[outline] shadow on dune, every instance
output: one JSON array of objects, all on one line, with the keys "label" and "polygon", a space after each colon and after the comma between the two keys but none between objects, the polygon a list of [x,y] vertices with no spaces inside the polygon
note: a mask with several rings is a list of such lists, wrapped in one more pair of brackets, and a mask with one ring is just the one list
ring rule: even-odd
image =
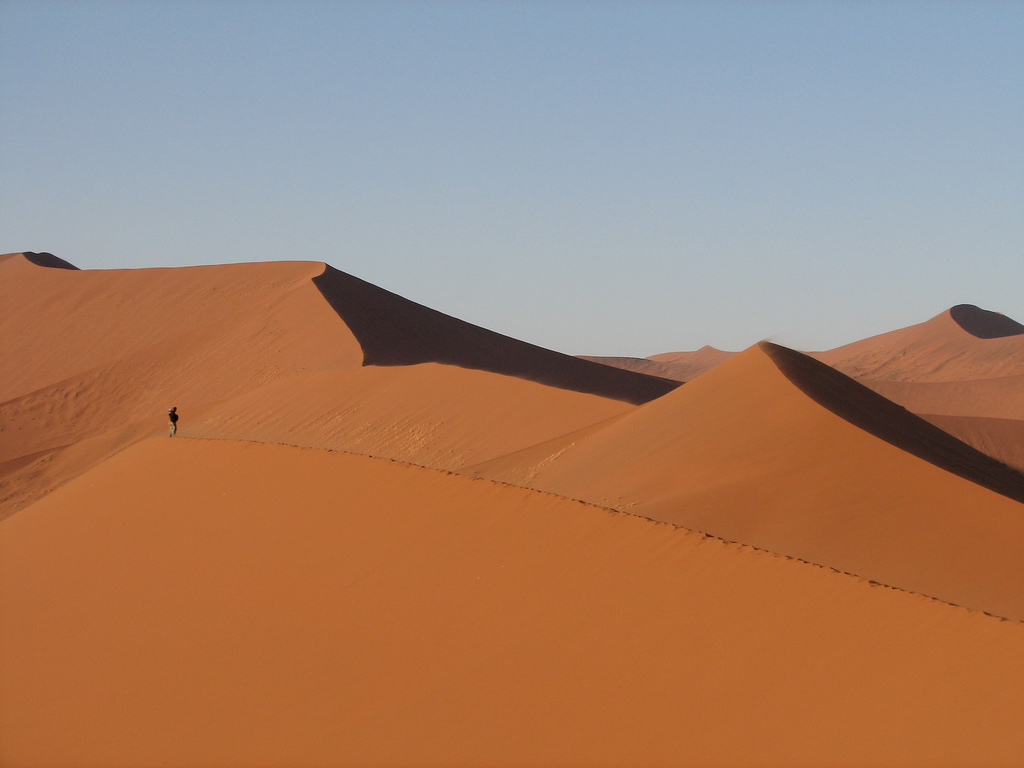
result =
[{"label": "shadow on dune", "polygon": [[363,365],[400,366],[434,362],[516,377],[559,388],[606,397],[635,404],[642,404],[663,395],[679,386],[679,382],[615,368],[565,355],[502,335],[454,318],[411,301],[328,266],[313,282],[356,337],[364,353]]},{"label": "shadow on dune", "polygon": [[950,314],[953,320],[966,332],[980,339],[989,339],[1000,338],[1024,334],[1024,325],[1002,314],[982,309],[974,305],[964,304],[955,306],[950,309]]},{"label": "shadow on dune", "polygon": [[901,449],[952,473],[1024,504],[1024,475],[986,455],[827,365],[799,352],[763,341],[760,346],[790,381],[813,400],[855,426]]},{"label": "shadow on dune", "polygon": [[60,258],[50,253],[42,252],[43,253],[28,252],[24,252],[24,257],[31,263],[41,267],[72,270],[78,270],[79,268]]}]

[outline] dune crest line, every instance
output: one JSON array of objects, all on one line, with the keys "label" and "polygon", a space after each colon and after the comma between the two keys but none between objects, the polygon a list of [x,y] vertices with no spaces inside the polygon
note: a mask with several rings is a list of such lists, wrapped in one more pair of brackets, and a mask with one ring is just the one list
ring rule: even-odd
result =
[{"label": "dune crest line", "polygon": [[648,402],[675,389],[680,382],[611,367],[545,349],[471,324],[416,303],[328,266],[313,282],[358,340],[364,351],[364,365],[405,366],[431,362],[477,369],[530,380],[546,385],[638,404]]}]

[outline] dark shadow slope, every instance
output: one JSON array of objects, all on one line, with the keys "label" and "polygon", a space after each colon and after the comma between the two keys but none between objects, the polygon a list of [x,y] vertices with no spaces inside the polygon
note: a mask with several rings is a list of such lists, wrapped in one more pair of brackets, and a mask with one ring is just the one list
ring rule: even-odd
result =
[{"label": "dark shadow slope", "polygon": [[52,254],[44,252],[42,253],[28,252],[24,252],[24,257],[31,263],[42,267],[73,270],[78,270],[79,268],[60,258]]},{"label": "dark shadow slope", "polygon": [[952,318],[963,330],[980,339],[989,339],[1000,338],[1024,334],[1024,325],[1002,314],[982,309],[973,305],[963,304],[952,307],[949,311]]},{"label": "dark shadow slope", "polygon": [[434,362],[508,375],[563,389],[601,396],[635,404],[648,402],[678,387],[681,383],[583,360],[549,350],[484,329],[423,306],[328,266],[313,282],[356,337],[364,353],[363,365],[398,366]]},{"label": "dark shadow slope", "polygon": [[957,475],[1024,504],[1024,475],[991,458],[829,366],[801,353],[767,342],[762,342],[760,346],[794,385],[819,404],[863,430],[903,450]]}]

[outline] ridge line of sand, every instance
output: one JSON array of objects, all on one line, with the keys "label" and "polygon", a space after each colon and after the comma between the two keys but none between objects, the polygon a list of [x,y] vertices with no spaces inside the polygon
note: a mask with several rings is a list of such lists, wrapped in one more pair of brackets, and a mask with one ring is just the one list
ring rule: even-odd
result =
[{"label": "ridge line of sand", "polygon": [[363,366],[376,365],[386,367],[435,362],[511,376],[558,388],[609,398],[637,405],[659,398],[680,386],[680,382],[595,363],[536,345],[446,314],[329,266],[312,283],[356,339],[363,352]]},{"label": "ridge line of sand", "polygon": [[762,341],[758,346],[792,384],[814,402],[858,429],[936,467],[1024,505],[1024,473],[984,453],[861,383],[854,378],[810,356],[777,344]]},{"label": "ridge line of sand", "polygon": [[752,550],[785,560],[801,563],[878,587],[936,602],[956,609],[982,614],[1002,622],[1024,625],[1024,620],[1015,620],[983,609],[973,608],[929,595],[925,593],[899,587],[855,573],[747,543],[733,540],[698,529],[659,519],[627,510],[608,507],[581,499],[531,487],[517,485],[488,477],[464,474],[450,470],[418,464],[388,457],[348,450],[294,445],[289,443],[225,438],[187,437],[178,439],[202,441],[238,443],[260,445],[276,445],[303,450],[359,456],[450,476],[462,477],[470,481],[483,481],[499,486],[569,501],[614,515],[625,515],[643,520],[656,525],[664,525],[680,531],[740,548]]},{"label": "ridge line of sand", "polygon": [[[0,523],[17,515],[48,496],[53,492],[142,441],[158,436],[164,430],[153,427],[152,434],[130,437],[122,442],[112,442],[112,447],[96,460],[82,464],[75,468],[65,477],[49,477],[47,484],[43,487],[35,489],[30,488],[29,492],[41,491],[41,495],[22,505],[16,505],[7,510],[2,509],[4,504],[11,496],[0,498]],[[19,472],[31,468],[35,463],[48,457],[58,457],[63,453],[80,449],[87,450],[97,445],[102,445],[104,438],[118,434],[131,434],[151,420],[147,418],[120,425],[83,439],[16,457],[3,462],[0,466],[15,465],[7,472],[0,476],[0,488]]]}]

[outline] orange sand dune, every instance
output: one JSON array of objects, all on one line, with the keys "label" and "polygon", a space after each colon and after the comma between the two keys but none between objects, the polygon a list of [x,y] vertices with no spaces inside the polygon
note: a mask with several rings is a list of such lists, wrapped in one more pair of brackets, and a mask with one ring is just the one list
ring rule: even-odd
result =
[{"label": "orange sand dune", "polygon": [[650,356],[649,360],[670,365],[681,380],[688,381],[694,378],[735,356],[737,352],[725,351],[706,345],[697,351],[664,353]]},{"label": "orange sand dune", "polygon": [[662,363],[645,358],[623,357],[579,356],[581,359],[614,367],[619,369],[633,371],[678,381],[686,381],[679,377],[680,372],[678,368],[670,364]]},{"label": "orange sand dune", "polygon": [[633,409],[629,403],[540,385],[531,381],[480,371],[430,363],[392,368],[368,367],[351,370],[324,371],[276,382],[205,410],[189,427],[189,436],[242,439],[320,448],[339,449],[451,470],[500,456],[607,419]]},{"label": "orange sand dune", "polygon": [[147,421],[118,427],[64,446],[31,453],[0,463],[0,520],[13,514],[70,480],[138,441],[152,436],[154,432],[153,425]]},{"label": "orange sand dune", "polygon": [[962,381],[936,382],[913,382],[878,380],[861,380],[864,385],[915,413],[1024,420],[1024,374],[1020,375]]},{"label": "orange sand dune", "polygon": [[264,384],[311,370],[357,366],[362,362],[360,346],[310,281],[325,266],[313,263],[268,263],[170,269],[80,271],[48,254],[14,254],[0,259],[0,356],[8,364],[0,388],[0,518],[10,513],[142,437],[165,432],[167,407],[178,406],[187,421],[207,402],[232,397]]},{"label": "orange sand dune", "polygon": [[1007,419],[1024,420],[1024,326],[1003,315],[968,305],[960,305],[925,323],[878,336],[824,353],[816,353],[816,357],[858,378],[866,386],[945,429],[958,438],[999,460],[1021,469],[1019,438],[1015,430],[1004,423]]},{"label": "orange sand dune", "polygon": [[545,494],[372,458],[272,445],[165,439],[147,440],[105,462],[0,525],[0,712],[0,763],[12,766],[548,765],[835,766],[1013,765],[1024,752],[1024,627],[784,558]]},{"label": "orange sand dune", "polygon": [[[545,765],[1013,765],[1024,751],[1024,627],[946,603],[1024,620],[1024,478],[812,359],[769,344],[733,355],[709,348],[620,365],[695,380],[686,384],[546,351],[438,313],[314,261],[172,269],[82,271],[50,254],[0,256],[0,617],[0,766]],[[877,375],[872,388],[900,387],[934,422],[995,454],[1016,459],[1024,328],[993,312],[957,307],[927,323],[836,350],[838,365]],[[183,414],[178,438],[161,437],[171,404]],[[789,558],[656,523],[678,522]],[[650,520],[571,500],[567,495],[639,513]],[[562,494],[545,493],[463,474],[475,474]]]},{"label": "orange sand dune", "polygon": [[1003,463],[1019,471],[1024,472],[1024,420],[1000,419],[978,417],[923,414],[923,418],[960,440]]},{"label": "orange sand dune", "polygon": [[[112,376],[129,376],[131,380],[103,384],[107,390],[122,385],[132,397],[158,385],[164,395],[194,402],[217,393],[224,397],[296,372],[334,367],[360,366],[363,354],[355,338],[322,299],[312,280],[325,266],[315,262],[280,262],[163,269],[115,270],[74,270],[39,267],[18,254],[0,262],[0,329],[4,358],[18,363],[0,383],[0,403],[47,388],[75,387],[80,379],[102,377],[107,369],[116,368]],[[209,391],[192,395],[200,385]]]},{"label": "orange sand dune", "polygon": [[555,387],[616,399],[635,404],[647,402],[677,387],[677,382],[613,368],[548,350],[469,324],[408,300],[332,268],[328,267],[313,281],[357,338],[363,349],[365,365],[393,366],[435,362],[516,377]]},{"label": "orange sand dune", "polygon": [[705,346],[698,350],[691,352],[677,352],[660,354],[645,358],[617,357],[582,357],[585,359],[611,366],[684,382],[689,381],[732,357],[738,353],[719,350],[710,346]]},{"label": "orange sand dune", "polygon": [[1005,316],[969,305],[958,305],[926,322],[872,337],[824,352],[813,353],[814,357],[858,379],[928,382],[947,382],[1024,375],[1024,326]]},{"label": "orange sand dune", "polygon": [[[444,467],[481,460],[607,417],[627,407],[621,401],[643,401],[675,387],[677,383],[609,369],[515,341],[429,310],[316,262],[257,263],[175,269],[80,271],[48,254],[12,254],[0,258],[0,352],[12,371],[0,381],[0,518],[137,439],[164,431],[167,408],[179,407],[183,435],[203,426],[212,406],[237,399],[247,409],[234,422],[267,418],[257,431],[260,440],[375,449],[415,461],[438,460]],[[418,356],[508,373],[521,379],[489,374],[474,377],[449,365],[431,379],[391,367],[395,384],[381,371],[359,375],[360,366],[412,363]],[[367,427],[361,417],[370,412],[391,430],[411,426],[420,432],[415,451],[375,434],[368,440],[342,431]],[[297,407],[305,421],[284,423],[273,414],[298,416],[289,403],[314,375],[353,383],[349,394],[305,391]],[[486,436],[502,415],[520,419],[520,428]],[[324,429],[325,412],[337,414],[338,401],[350,408],[349,416]],[[217,437],[255,437],[251,428],[238,435],[222,430],[226,411],[222,410]],[[268,388],[278,400],[261,404],[258,392]],[[111,435],[131,435],[127,443],[110,443]],[[441,409],[447,416],[443,429],[434,429]],[[89,450],[67,450],[79,443],[90,443]],[[414,391],[418,386],[437,388],[436,393]],[[394,392],[387,404],[378,391]],[[606,393],[617,400],[592,395],[589,391]],[[421,394],[434,403],[416,403]],[[565,387],[556,390],[530,381]]]},{"label": "orange sand dune", "polygon": [[[564,438],[464,471],[630,511],[849,572],[887,584],[1014,619],[1024,619],[1024,559],[1024,478],[810,358],[766,343],[750,349],[667,396],[617,418],[601,428]],[[1000,494],[957,475],[953,470],[998,489]]]}]

